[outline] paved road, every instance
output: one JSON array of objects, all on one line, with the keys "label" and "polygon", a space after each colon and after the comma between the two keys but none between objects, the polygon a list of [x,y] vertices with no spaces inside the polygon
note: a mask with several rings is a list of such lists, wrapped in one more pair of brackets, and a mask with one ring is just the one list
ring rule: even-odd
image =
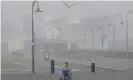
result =
[{"label": "paved road", "polygon": [[[97,71],[95,75],[90,72],[89,71],[89,70],[85,72],[73,72],[73,76],[72,79],[75,80],[84,80],[82,79],[87,80],[131,80],[133,79],[132,74],[133,74],[130,70],[124,71],[116,71],[116,72],[112,70],[108,70],[97,68],[96,71]],[[19,74],[3,74],[2,76],[2,80],[58,80],[59,76],[57,73],[56,73],[52,75],[50,75],[50,74],[46,72],[47,73],[39,74],[39,73],[35,75],[27,73]]]},{"label": "paved road", "polygon": [[[45,80],[43,79],[48,80],[58,80],[59,76],[59,68],[62,66],[63,62],[56,62],[55,67],[56,67],[55,74],[51,75],[50,74],[50,70],[49,63],[48,61],[44,62],[36,62],[36,67],[37,73],[36,75],[30,74],[30,66],[31,68],[30,60],[26,59],[23,59],[23,60],[17,57],[17,60],[15,60],[15,57],[10,60],[10,59],[5,60],[6,56],[3,60],[2,58],[2,80]],[[72,68],[73,74],[72,73],[73,77],[72,76],[73,80],[84,80],[82,79],[87,80],[132,80],[133,78],[133,69],[130,68],[124,71],[117,71],[108,69],[96,68],[96,73],[95,75],[91,73],[90,68],[90,66],[83,65],[75,63],[70,63],[70,67]]]}]

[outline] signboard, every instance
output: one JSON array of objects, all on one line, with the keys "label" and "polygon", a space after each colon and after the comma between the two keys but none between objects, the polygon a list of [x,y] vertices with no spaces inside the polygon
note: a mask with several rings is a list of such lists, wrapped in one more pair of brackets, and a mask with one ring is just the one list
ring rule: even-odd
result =
[{"label": "signboard", "polygon": [[48,53],[45,53],[45,58],[48,58]]},{"label": "signboard", "polygon": [[49,60],[49,53],[48,52],[44,52],[44,60]]}]

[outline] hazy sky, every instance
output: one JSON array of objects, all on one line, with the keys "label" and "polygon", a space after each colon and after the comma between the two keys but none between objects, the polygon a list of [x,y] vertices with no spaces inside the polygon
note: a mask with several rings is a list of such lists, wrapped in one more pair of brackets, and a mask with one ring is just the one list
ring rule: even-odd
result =
[{"label": "hazy sky", "polygon": [[[43,21],[47,23],[48,20],[51,20],[61,18],[65,18],[71,21],[76,20],[80,20],[80,18],[84,18],[86,17],[90,18],[100,16],[112,15],[113,14],[120,13],[123,17],[124,22],[127,11],[132,10],[133,10],[133,1],[125,1],[121,2],[111,1],[93,1],[94,2],[90,1],[86,2],[85,1],[75,2],[65,2],[69,5],[75,3],[77,4],[71,7],[72,8],[68,8],[60,1],[56,2],[50,1],[52,2],[44,1],[39,1],[40,5],[40,9],[44,11],[43,12],[38,14],[35,14],[39,21]],[[17,27],[17,29],[19,25],[21,25],[22,20],[25,16],[31,18],[31,6],[32,2],[30,1],[5,1],[3,2],[2,3],[2,24],[10,24],[10,26]]]},{"label": "hazy sky", "polygon": [[[133,2],[125,1],[121,2],[107,1],[106,2],[104,1],[96,2],[98,1],[90,2],[92,1],[87,2],[83,1],[85,2],[65,2],[69,4],[68,5],[75,3],[78,3],[70,8],[67,8],[63,3],[59,1],[57,2],[50,2],[42,1],[44,2],[39,1],[41,10],[45,11],[41,14],[47,15],[47,17],[45,17],[45,19],[53,17],[54,18],[63,17],[67,18],[65,17],[72,18],[79,18],[88,16],[89,17],[103,16],[117,13],[121,13],[123,16],[124,17],[127,11],[132,10],[133,10]],[[8,19],[13,17],[14,18],[18,18],[21,16],[19,15],[30,14],[31,12],[31,6],[32,2],[30,1],[31,2],[25,1],[5,1],[7,2],[2,2],[2,13],[3,17],[9,18]]]},{"label": "hazy sky", "polygon": [[[41,13],[35,14],[35,17],[37,17],[36,23],[39,22],[43,22],[47,23],[49,19],[50,20],[62,18],[67,19],[71,21],[78,20],[80,20],[80,18],[92,18],[100,16],[106,16],[118,13],[120,13],[123,17],[124,22],[126,18],[126,15],[127,11],[132,10],[133,10],[133,0],[132,2],[130,1],[116,2],[118,1],[99,1],[101,2],[95,1],[91,2],[93,1],[84,2],[86,1],[74,2],[65,2],[69,5],[75,3],[77,4],[73,6],[69,8],[68,8],[60,1],[52,2],[54,1],[49,2],[43,1],[39,1],[40,5],[40,9],[44,11]],[[29,22],[27,23],[31,24],[31,10],[32,2],[30,1],[6,1],[2,2],[2,24],[3,24],[9,27],[14,27],[18,28],[22,27],[22,21],[24,17],[28,17],[29,18]],[[133,25],[133,23],[131,22],[130,23],[129,35],[133,37],[131,31],[132,33],[133,28],[130,27]],[[133,17],[133,15],[131,15],[132,17],[129,17],[131,21],[131,18]],[[118,35],[122,35],[124,34],[119,32],[120,34]],[[39,23],[35,25],[38,25],[38,27],[40,23]],[[31,25],[27,26],[31,28]],[[118,18],[117,22],[119,20]],[[37,28],[35,29],[40,29],[38,28]],[[40,31],[38,32],[43,32],[41,31]],[[3,25],[2,27],[4,27]],[[118,31],[120,31],[119,29]]]}]

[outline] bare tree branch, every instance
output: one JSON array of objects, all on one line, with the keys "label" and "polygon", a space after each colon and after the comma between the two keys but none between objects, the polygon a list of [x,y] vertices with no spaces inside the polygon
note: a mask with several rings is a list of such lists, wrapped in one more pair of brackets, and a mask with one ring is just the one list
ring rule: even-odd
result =
[{"label": "bare tree branch", "polygon": [[69,8],[70,7],[66,4],[68,3],[65,3],[63,0],[62,2]]},{"label": "bare tree branch", "polygon": [[75,3],[71,5],[69,5],[63,1],[62,2],[68,7],[66,8],[71,8],[69,7],[73,6],[77,4]]},{"label": "bare tree branch", "polygon": [[76,3],[73,4],[68,7],[70,7],[76,5]]}]

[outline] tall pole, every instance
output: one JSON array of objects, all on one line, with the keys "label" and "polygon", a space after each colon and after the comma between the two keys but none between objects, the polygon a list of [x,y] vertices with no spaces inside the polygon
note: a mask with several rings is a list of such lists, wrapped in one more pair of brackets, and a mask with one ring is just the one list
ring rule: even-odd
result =
[{"label": "tall pole", "polygon": [[53,39],[53,26],[52,28],[52,41]]},{"label": "tall pole", "polygon": [[34,25],[34,7],[36,2],[37,4],[37,11],[41,10],[39,8],[39,3],[37,1],[33,1],[32,6],[32,66],[31,70],[35,75],[36,71],[35,73],[35,67],[34,54],[34,46],[35,38]]},{"label": "tall pole", "polygon": [[94,46],[94,36],[93,27],[91,26],[92,38],[92,50]]},{"label": "tall pole", "polygon": [[86,37],[85,26],[84,29],[84,50],[86,47]]},{"label": "tall pole", "polygon": [[[94,48],[94,30],[93,26],[91,26],[92,38],[92,51]],[[92,56],[92,63],[95,63],[95,56]]]},{"label": "tall pole", "polygon": [[[121,22],[119,23],[123,24],[123,22],[122,15],[118,13],[114,15],[113,18],[113,58],[115,61],[115,49],[116,51],[115,46],[115,24],[114,20],[115,16],[120,16]],[[114,67],[115,69],[115,64]]]},{"label": "tall pole", "polygon": [[114,15],[113,17],[113,58],[115,61],[115,30],[114,19]]},{"label": "tall pole", "polygon": [[[83,41],[84,43],[84,50],[86,47],[86,38],[85,27],[84,28],[84,35],[83,33],[84,37]],[[86,61],[86,57],[84,53],[84,63]]]},{"label": "tall pole", "polygon": [[128,54],[129,51],[128,50],[128,19],[129,13],[131,13],[132,12],[133,14],[133,11],[129,11],[127,12],[126,21],[126,48],[127,60],[129,55]]},{"label": "tall pole", "polygon": [[35,64],[34,59],[34,37],[35,39],[34,34],[34,17],[33,19],[34,14],[33,9],[35,1],[34,3],[33,1],[32,6],[32,72],[35,73],[35,66],[34,62]]},{"label": "tall pole", "polygon": [[128,13],[130,12],[127,12],[126,21],[126,25],[127,23],[126,28],[126,43],[127,41],[126,45],[126,49],[127,58],[128,60]]},{"label": "tall pole", "polygon": [[102,31],[102,41],[101,39],[102,45],[102,49],[103,47],[104,40],[103,35],[103,25],[101,25]]}]

